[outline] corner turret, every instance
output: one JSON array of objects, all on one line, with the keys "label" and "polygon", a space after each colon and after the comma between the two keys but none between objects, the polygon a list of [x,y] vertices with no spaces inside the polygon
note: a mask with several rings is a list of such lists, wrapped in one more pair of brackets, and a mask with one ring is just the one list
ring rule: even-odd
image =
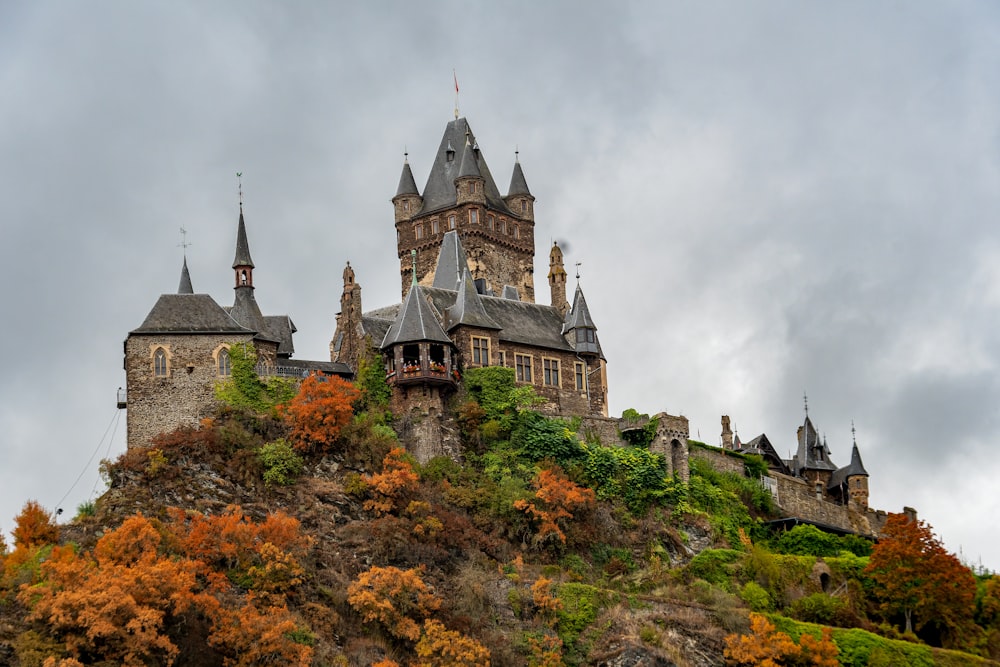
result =
[{"label": "corner turret", "polygon": [[533,204],[535,200],[528,187],[519,160],[519,153],[515,151],[515,161],[510,184],[507,195],[504,199],[510,209],[523,218],[530,221],[534,222]]},{"label": "corner turret", "polygon": [[[458,174],[454,181],[456,192],[456,201],[457,205],[472,204],[486,205],[485,180],[479,167],[479,151],[478,144],[472,145],[470,135],[467,130],[466,138]],[[469,224],[481,224],[479,209],[470,209]]]},{"label": "corner turret", "polygon": [[394,207],[396,223],[410,220],[422,208],[423,200],[417,188],[408,160],[408,154],[404,152],[404,163],[396,193],[392,200]]}]

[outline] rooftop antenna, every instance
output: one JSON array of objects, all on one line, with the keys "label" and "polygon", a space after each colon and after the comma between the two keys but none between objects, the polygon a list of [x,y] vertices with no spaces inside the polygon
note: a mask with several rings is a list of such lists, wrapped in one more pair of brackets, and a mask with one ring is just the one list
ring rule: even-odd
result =
[{"label": "rooftop antenna", "polygon": [[457,75],[455,69],[453,69],[453,74],[455,93],[455,103],[454,114],[456,121],[459,117],[459,85],[457,79]]},{"label": "rooftop antenna", "polygon": [[186,235],[187,233],[185,228],[181,225],[180,230],[182,237],[182,242],[177,247],[182,247],[185,261],[186,259],[186,248],[192,245],[192,244],[186,241]]}]

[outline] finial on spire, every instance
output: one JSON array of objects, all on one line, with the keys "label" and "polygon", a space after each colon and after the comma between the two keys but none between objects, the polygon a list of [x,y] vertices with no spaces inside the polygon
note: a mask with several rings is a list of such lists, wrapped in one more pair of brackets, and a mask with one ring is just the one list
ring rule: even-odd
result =
[{"label": "finial on spire", "polygon": [[412,274],[412,286],[417,286],[417,252],[416,248],[411,250]]},{"label": "finial on spire", "polygon": [[803,396],[805,413],[806,417],[808,417],[808,398],[806,393],[804,392]]},{"label": "finial on spire", "polygon": [[857,446],[856,445],[856,431],[854,421],[852,418],[851,423],[851,428],[853,445]]},{"label": "finial on spire", "polygon": [[580,277],[580,267],[583,263],[579,261],[575,263],[576,271],[576,279],[579,283]]},{"label": "finial on spire", "polygon": [[182,237],[182,242],[177,247],[182,247],[183,251],[184,258],[186,261],[186,248],[193,244],[186,241],[186,235],[187,233],[185,228],[181,225],[180,230]]},{"label": "finial on spire", "polygon": [[404,144],[404,164],[408,164],[408,150],[406,146]]},{"label": "finial on spire", "polygon": [[235,172],[238,180],[238,190],[239,206],[242,214],[243,199],[242,188],[242,172]]},{"label": "finial on spire", "polygon": [[515,163],[519,163],[519,148],[516,144],[515,149]]},{"label": "finial on spire", "polygon": [[459,118],[459,85],[457,79],[457,74],[454,68],[453,70],[453,74],[455,93],[455,101],[454,116],[456,120]]}]

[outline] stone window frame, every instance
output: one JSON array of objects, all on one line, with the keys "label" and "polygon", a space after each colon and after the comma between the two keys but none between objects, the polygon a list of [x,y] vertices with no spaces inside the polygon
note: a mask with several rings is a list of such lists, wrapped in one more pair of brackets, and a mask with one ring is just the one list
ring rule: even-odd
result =
[{"label": "stone window frame", "polygon": [[502,367],[506,367],[506,352],[503,350],[498,350],[498,365]]},{"label": "stone window frame", "polygon": [[[224,343],[217,346],[212,352],[212,356],[218,376],[227,378],[232,376],[232,364],[229,352],[232,344]],[[222,353],[225,349],[226,368],[224,368],[229,371],[225,373],[223,371]]]},{"label": "stone window frame", "polygon": [[469,223],[475,225],[479,224],[479,208],[470,208],[469,211]]},{"label": "stone window frame", "polygon": [[513,237],[516,239],[520,239],[520,229],[519,225],[515,224],[513,226]]},{"label": "stone window frame", "polygon": [[[150,345],[150,356],[151,370],[153,377],[160,378],[168,378],[171,374],[171,367],[172,355],[169,345],[159,344]],[[162,357],[158,357],[158,353],[162,353]]]},{"label": "stone window frame", "polygon": [[487,213],[487,228],[491,230],[493,230],[495,226],[495,216],[492,214]]},{"label": "stone window frame", "polygon": [[515,378],[517,382],[533,383],[533,357],[529,354],[515,354]]},{"label": "stone window frame", "polygon": [[560,360],[556,358],[546,357],[542,357],[543,382],[544,386],[561,387],[559,372]]},{"label": "stone window frame", "polygon": [[416,240],[421,240],[424,236],[424,228],[423,223],[417,223],[414,227],[414,235]]},{"label": "stone window frame", "polygon": [[448,217],[449,230],[454,230],[456,227],[456,216],[453,214]]},{"label": "stone window frame", "polygon": [[586,366],[583,362],[574,362],[575,380],[575,386],[577,391],[582,393],[586,391]]},{"label": "stone window frame", "polygon": [[431,233],[436,235],[436,234],[440,233],[440,226],[439,219],[435,217],[431,221]]},{"label": "stone window frame", "polygon": [[488,337],[476,336],[470,336],[470,346],[472,359],[471,364],[484,367],[489,366],[490,356],[490,340]]},{"label": "stone window frame", "polygon": [[403,206],[403,211],[405,212],[409,212],[410,210],[410,204],[409,200],[405,200],[402,202]]}]

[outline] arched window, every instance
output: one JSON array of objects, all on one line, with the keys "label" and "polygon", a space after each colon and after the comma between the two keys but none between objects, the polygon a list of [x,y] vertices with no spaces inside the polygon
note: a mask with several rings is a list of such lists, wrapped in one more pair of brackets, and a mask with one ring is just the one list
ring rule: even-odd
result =
[{"label": "arched window", "polygon": [[153,356],[153,361],[154,377],[168,377],[168,362],[165,350],[161,347],[156,349]]},{"label": "arched window", "polygon": [[219,350],[217,357],[218,374],[221,376],[227,377],[231,375],[231,359],[227,348],[223,347]]}]

